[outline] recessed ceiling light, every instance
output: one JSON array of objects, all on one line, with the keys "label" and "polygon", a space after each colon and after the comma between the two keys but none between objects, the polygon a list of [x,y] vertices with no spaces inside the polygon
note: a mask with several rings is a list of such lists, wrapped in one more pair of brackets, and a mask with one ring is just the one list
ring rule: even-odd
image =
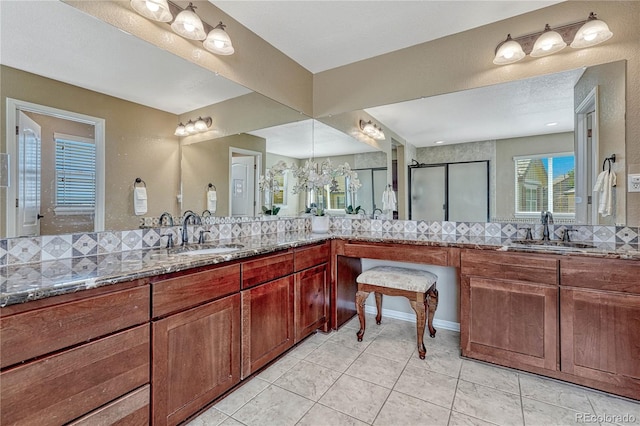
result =
[{"label": "recessed ceiling light", "polygon": [[547,125],[545,126],[549,126],[550,127],[558,125],[558,122],[550,122],[545,124]]},{"label": "recessed ceiling light", "polygon": [[438,140],[440,141],[436,141],[433,143],[438,144],[442,144],[445,142],[442,140]]}]

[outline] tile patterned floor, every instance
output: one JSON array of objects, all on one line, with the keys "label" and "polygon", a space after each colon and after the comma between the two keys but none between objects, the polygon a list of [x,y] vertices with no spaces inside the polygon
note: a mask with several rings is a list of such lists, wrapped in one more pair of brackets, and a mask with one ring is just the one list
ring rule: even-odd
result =
[{"label": "tile patterned floor", "polygon": [[427,359],[419,360],[414,342],[415,324],[391,319],[383,319],[383,324],[377,327],[373,317],[367,317],[368,328],[362,342],[357,342],[355,333],[359,327],[356,317],[338,331],[327,334],[318,333],[307,339],[282,358],[192,421],[189,426],[245,425],[250,426],[348,426],[374,425],[386,426],[437,425],[452,426],[475,425],[618,425],[640,424],[640,403],[530,374],[464,359],[459,356],[459,334],[440,329],[435,339],[427,338]]}]

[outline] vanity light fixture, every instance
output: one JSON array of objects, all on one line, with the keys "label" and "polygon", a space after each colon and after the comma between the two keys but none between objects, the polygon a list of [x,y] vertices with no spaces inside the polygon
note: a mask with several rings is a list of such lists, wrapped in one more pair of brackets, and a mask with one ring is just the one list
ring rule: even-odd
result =
[{"label": "vanity light fixture", "polygon": [[514,63],[522,59],[528,54],[532,57],[541,57],[555,53],[565,48],[570,43],[571,48],[582,48],[594,46],[611,38],[613,34],[604,21],[598,20],[595,13],[591,12],[587,20],[558,27],[553,30],[547,23],[544,31],[515,38],[509,34],[506,40],[500,43],[496,48],[493,63],[497,65],[504,65]]},{"label": "vanity light fixture", "polygon": [[218,22],[220,23],[210,31],[207,36],[203,43],[204,47],[210,52],[222,55],[230,55],[234,53],[234,49],[232,45],[231,39],[224,29],[226,26],[222,22]]},{"label": "vanity light fixture", "polygon": [[180,122],[176,129],[173,135],[181,137],[192,135],[198,133],[206,132],[210,128],[212,124],[212,117],[198,117],[198,119],[194,121],[190,119],[186,124],[186,125]]},{"label": "vanity light fixture", "polygon": [[169,0],[131,0],[131,6],[136,12],[145,17],[155,21],[169,23],[173,31],[177,34],[190,40],[203,41],[203,45],[205,49],[215,54],[222,55],[232,55],[235,51],[230,37],[225,30],[225,26],[221,21],[214,27],[203,21],[199,17],[195,12],[196,7],[190,1],[188,6],[184,9]]},{"label": "vanity light fixture", "polygon": [[366,135],[376,140],[385,140],[385,135],[382,129],[374,124],[370,120],[366,122],[364,120],[360,120],[359,123],[360,130]]},{"label": "vanity light fixture", "polygon": [[195,12],[196,7],[190,2],[186,8],[177,15],[171,26],[174,32],[185,38],[193,40],[204,40],[206,37],[206,33],[202,21]]},{"label": "vanity light fixture", "polygon": [[143,16],[149,19],[160,22],[170,22],[173,18],[167,0],[131,0],[131,5],[134,10]]}]

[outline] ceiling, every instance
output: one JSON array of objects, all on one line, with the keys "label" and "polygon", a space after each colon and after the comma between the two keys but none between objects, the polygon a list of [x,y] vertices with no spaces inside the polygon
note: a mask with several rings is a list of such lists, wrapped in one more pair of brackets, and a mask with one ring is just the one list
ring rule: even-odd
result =
[{"label": "ceiling", "polygon": [[316,73],[492,23],[554,4],[560,1],[537,0],[533,1],[520,0],[514,1],[446,1],[424,0],[402,1],[397,0],[357,1],[318,0],[310,1],[255,0],[251,1],[223,1],[209,0],[209,1],[311,72]]},{"label": "ceiling", "polygon": [[[248,93],[247,89],[224,78],[211,78],[211,72],[115,28],[60,1],[0,1],[0,60],[3,64],[179,115],[205,106]],[[211,1],[218,7],[312,72],[318,72],[476,27],[550,5],[559,1],[321,1]],[[526,80],[501,91],[503,101],[499,102],[493,91],[480,89],[387,106],[367,109],[369,113],[386,126],[416,146],[428,146],[436,140],[445,140],[449,143],[517,136],[513,131],[548,133],[547,121],[563,121],[558,114],[567,114],[569,105],[559,101],[559,91],[554,85]],[[318,126],[313,135],[318,147],[316,156],[344,154],[347,136],[335,134],[326,126]],[[294,152],[302,134],[294,136],[290,145],[276,135],[276,129],[266,129],[282,154]],[[542,93],[547,102],[523,102],[525,93]],[[560,77],[567,89],[573,76]],[[348,149],[355,152],[361,144],[354,141]],[[291,136],[296,125],[283,131]],[[533,124],[541,124],[539,130],[530,129]],[[341,148],[334,153],[330,152],[332,146]],[[524,118],[523,122],[513,122],[518,117]],[[560,131],[560,124],[551,131]],[[551,112],[560,109],[553,117]],[[29,22],[26,32],[24,22]]]}]

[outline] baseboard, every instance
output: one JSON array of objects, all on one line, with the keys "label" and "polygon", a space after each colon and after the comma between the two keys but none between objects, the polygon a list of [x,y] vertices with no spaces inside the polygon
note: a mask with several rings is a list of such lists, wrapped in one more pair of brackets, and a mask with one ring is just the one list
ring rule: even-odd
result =
[{"label": "baseboard", "polygon": [[[383,307],[382,312],[383,318],[391,318],[414,323],[416,322],[415,314],[392,310],[384,309]],[[433,324],[436,329],[444,329],[459,332],[460,330],[460,323],[444,320],[434,318]],[[376,307],[374,306],[365,305],[365,313],[369,314],[376,315],[377,313]]]}]

